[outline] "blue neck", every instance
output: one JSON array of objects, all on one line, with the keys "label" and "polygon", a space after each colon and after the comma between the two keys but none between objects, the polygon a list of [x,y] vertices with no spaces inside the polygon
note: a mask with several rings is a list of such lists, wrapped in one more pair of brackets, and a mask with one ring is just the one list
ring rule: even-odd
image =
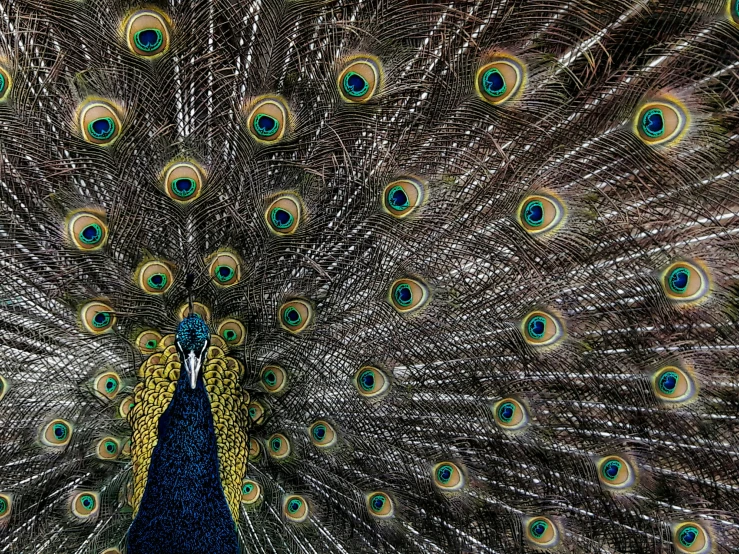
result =
[{"label": "blue neck", "polygon": [[185,376],[180,378],[171,402],[159,422],[158,442],[153,451],[146,487],[137,515],[128,533],[127,554],[239,554],[239,548],[235,525],[220,482],[217,445],[209,399],[201,377],[195,389],[191,389]]}]

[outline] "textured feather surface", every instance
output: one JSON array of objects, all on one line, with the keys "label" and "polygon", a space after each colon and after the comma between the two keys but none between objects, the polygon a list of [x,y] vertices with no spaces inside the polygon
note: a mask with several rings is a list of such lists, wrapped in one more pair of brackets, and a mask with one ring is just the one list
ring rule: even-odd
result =
[{"label": "textured feather surface", "polygon": [[[0,3],[0,63],[12,85],[0,105],[0,418],[0,493],[10,500],[8,515],[0,518],[0,553],[97,553],[123,546],[131,517],[132,466],[125,449],[112,461],[94,455],[102,436],[126,443],[132,432],[119,407],[137,384],[137,370],[146,359],[135,343],[142,331],[173,332],[186,299],[185,274],[195,273],[196,300],[208,308],[213,331],[227,318],[243,322],[247,340],[229,352],[246,367],[242,385],[266,411],[249,435],[263,446],[260,458],[249,462],[245,477],[261,485],[262,503],[242,504],[238,528],[245,552],[518,552],[534,548],[526,538],[528,517],[545,516],[559,528],[561,550],[580,552],[676,552],[674,526],[691,520],[706,528],[716,553],[739,549],[737,302],[739,207],[739,18],[726,0],[596,0],[394,1],[175,0],[137,5],[125,0],[5,0]],[[647,145],[633,129],[642,105],[660,97],[677,101],[691,116],[682,137],[669,145]],[[170,19],[171,45],[151,61],[131,52],[124,37],[125,18],[139,8],[157,8]],[[495,106],[476,91],[478,69],[499,52],[517,58],[525,68],[525,81],[515,99]],[[105,99],[120,112],[121,135],[107,148],[84,141],[78,110],[87,99]],[[667,297],[663,272],[679,260],[694,260],[711,280],[703,300],[687,307]],[[336,79],[356,55],[381,61],[380,86],[368,103],[345,103]],[[262,143],[249,133],[249,106],[264,95],[280,95],[289,110],[283,141]],[[559,198],[567,213],[558,228],[544,237],[528,233],[519,221],[519,207],[529,195],[544,193]],[[202,194],[190,204],[175,203],[164,191],[163,173],[177,161],[193,161],[203,168]],[[383,192],[400,177],[416,177],[425,189],[424,203],[407,218],[395,218],[383,209]],[[109,234],[102,249],[80,250],[69,237],[69,220],[78,211],[101,214]],[[524,339],[522,323],[534,309],[555,315],[566,330],[558,345],[537,348]],[[681,366],[697,388],[690,401],[669,404],[656,393],[653,376],[666,366]],[[298,197],[303,208],[298,229],[288,236],[271,233],[265,211],[284,192]],[[599,480],[599,461],[610,454],[631,461],[637,477],[632,489],[616,493]],[[394,282],[405,277],[427,284],[428,302],[413,313],[399,314],[388,297]],[[147,294],[136,281],[140,267],[155,259],[173,267],[171,287],[163,294]],[[117,318],[111,331],[91,335],[80,322],[81,307],[94,299],[108,303]],[[238,283],[224,288],[209,278],[212,255],[229,251],[241,262]],[[310,303],[313,318],[303,333],[291,334],[280,323],[281,307],[298,298]],[[508,431],[496,421],[495,405],[515,397],[531,416],[525,429]],[[366,365],[383,370],[390,387],[376,399],[361,396],[354,377]],[[434,485],[434,466],[446,460],[464,469],[464,488],[448,493]],[[45,427],[56,419],[68,422],[72,438],[62,447],[42,444]],[[335,428],[338,442],[329,449],[316,447],[307,429],[319,419]],[[288,382],[280,393],[268,393],[259,377],[267,364],[284,368]],[[91,517],[77,518],[71,508],[80,491],[99,492],[99,506]],[[301,495],[309,507],[308,520],[296,524],[283,514],[288,495]],[[392,498],[394,516],[373,517],[366,498],[378,490]],[[95,378],[109,370],[121,377],[113,399],[94,394]],[[289,440],[290,455],[279,459],[268,453],[275,432]]]}]

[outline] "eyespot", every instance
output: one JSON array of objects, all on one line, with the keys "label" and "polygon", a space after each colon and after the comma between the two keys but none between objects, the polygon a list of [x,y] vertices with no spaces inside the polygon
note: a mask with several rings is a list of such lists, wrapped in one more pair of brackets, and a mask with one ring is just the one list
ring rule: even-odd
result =
[{"label": "eyespot", "polygon": [[539,547],[546,548],[550,548],[556,546],[559,541],[559,533],[557,528],[551,520],[545,517],[538,516],[527,521],[526,528],[526,537],[528,541]]},{"label": "eyespot", "polygon": [[509,397],[497,402],[493,407],[493,413],[495,421],[501,428],[507,431],[516,431],[525,428],[529,423],[529,415],[525,406],[517,400]]},{"label": "eyespot", "polygon": [[12,497],[8,494],[0,493],[0,522],[10,516],[12,508]]},{"label": "eyespot", "polygon": [[682,369],[676,366],[666,366],[655,372],[652,378],[652,385],[656,396],[665,403],[682,403],[687,401],[694,397],[697,391],[696,385],[691,375]]},{"label": "eyespot", "polygon": [[286,131],[288,123],[288,110],[284,101],[280,98],[276,96],[268,96],[256,101],[249,113],[248,122],[248,130],[255,139],[260,142],[276,142],[282,139]]},{"label": "eyespot", "polygon": [[672,264],[662,273],[662,283],[664,291],[669,299],[681,303],[693,303],[701,299],[708,293],[710,286],[710,280],[705,270],[697,264],[686,261],[681,261]]},{"label": "eyespot", "polygon": [[524,320],[522,326],[522,330],[525,341],[531,345],[536,346],[548,346],[556,343],[562,339],[564,334],[564,327],[562,323],[551,314],[541,311],[534,311],[527,315]]},{"label": "eyespot", "polygon": [[301,523],[307,520],[309,514],[308,505],[304,497],[297,495],[291,495],[286,497],[283,503],[283,513],[290,521],[297,523]]},{"label": "eyespot", "polygon": [[673,543],[678,552],[694,554],[703,554],[711,551],[711,540],[710,536],[700,524],[692,521],[688,521],[679,523],[673,527]]},{"label": "eyespot", "polygon": [[7,381],[0,375],[0,399],[1,401],[9,389],[9,385]]},{"label": "eyespot", "polygon": [[146,292],[150,294],[163,294],[171,287],[173,280],[172,271],[165,263],[158,261],[151,261],[141,266],[137,272],[137,282],[139,287]]},{"label": "eyespot", "polygon": [[139,10],[128,17],[125,26],[125,34],[128,48],[135,54],[146,57],[155,57],[165,52],[169,46],[169,32],[168,25],[164,18],[161,14],[151,10]]},{"label": "eyespot", "polygon": [[626,459],[615,455],[602,458],[598,463],[598,474],[601,483],[609,488],[622,490],[630,487],[634,484],[636,475],[634,469]]},{"label": "eyespot", "polygon": [[119,406],[118,412],[121,417],[125,419],[129,416],[128,415],[133,408],[135,404],[133,396],[126,396],[122,401]]},{"label": "eyespot", "polygon": [[[206,322],[210,321],[211,317],[211,313],[209,308],[203,304],[199,302],[193,302],[193,309],[194,313],[200,316]],[[189,303],[186,303],[179,307],[178,313],[179,319],[182,320],[190,314],[190,310]]]},{"label": "eyespot", "polygon": [[117,109],[111,103],[100,101],[88,101],[80,107],[78,121],[82,136],[86,141],[96,145],[107,146],[112,144],[118,137],[121,131],[121,118]]},{"label": "eyespot", "polygon": [[274,234],[281,235],[289,235],[294,233],[297,229],[299,225],[301,217],[301,205],[299,199],[294,195],[290,194],[286,194],[280,196],[270,204],[265,213],[265,218],[270,229]]},{"label": "eyespot", "polygon": [[105,460],[113,460],[119,457],[120,451],[120,446],[117,440],[112,437],[106,437],[99,441],[96,450],[98,458]]},{"label": "eyespot", "polygon": [[279,311],[279,318],[281,326],[288,331],[294,334],[299,333],[306,329],[312,319],[313,310],[311,306],[307,301],[301,300],[293,300],[282,305]]},{"label": "eyespot", "polygon": [[99,510],[99,497],[97,493],[93,492],[80,492],[73,498],[72,505],[72,511],[75,516],[81,519],[88,519],[95,516]]},{"label": "eyespot", "polygon": [[675,142],[680,139],[687,129],[689,117],[688,113],[684,106],[676,101],[656,100],[644,104],[637,113],[634,123],[635,132],[644,143],[651,145],[660,145]]},{"label": "eyespot", "polygon": [[69,222],[68,229],[69,235],[74,245],[81,250],[93,250],[101,248],[107,240],[108,230],[107,226],[100,217],[91,213],[78,213],[71,218]]},{"label": "eyespot", "polygon": [[228,252],[220,252],[213,256],[211,261],[209,271],[214,283],[220,286],[225,287],[233,286],[239,282],[240,278],[240,264],[237,258],[232,254]]},{"label": "eyespot", "polygon": [[409,313],[417,310],[424,306],[428,299],[429,294],[426,286],[422,283],[414,279],[404,278],[395,281],[391,286],[389,300],[393,307],[400,313]]},{"label": "eyespot", "polygon": [[499,105],[515,98],[522,91],[522,87],[525,77],[525,67],[519,60],[510,56],[501,56],[478,69],[476,81],[477,91],[486,102],[495,105]]},{"label": "eyespot", "polygon": [[66,446],[71,440],[73,432],[71,424],[64,420],[60,419],[56,419],[48,423],[42,432],[41,441],[44,445],[56,447],[59,446]]},{"label": "eyespot", "polygon": [[394,514],[394,507],[391,498],[384,492],[377,491],[370,494],[366,497],[367,506],[370,514],[373,516],[382,519],[392,518]]},{"label": "eyespot", "polygon": [[262,498],[261,487],[258,483],[252,480],[244,480],[241,490],[241,502],[248,505],[253,505],[261,501]]},{"label": "eyespot", "polygon": [[242,323],[235,319],[226,319],[220,323],[217,329],[217,334],[222,337],[229,347],[236,347],[240,346],[245,342],[246,336],[246,329]]},{"label": "eyespot", "polygon": [[164,173],[163,184],[165,193],[172,199],[178,202],[187,203],[192,201],[199,197],[202,191],[204,179],[204,172],[200,166],[193,162],[177,162],[169,166]]},{"label": "eyespot", "polygon": [[458,466],[451,462],[446,461],[435,465],[433,469],[433,476],[434,484],[440,489],[445,492],[457,491],[463,488],[465,484],[464,475]]},{"label": "eyespot", "polygon": [[526,197],[520,205],[518,211],[518,218],[521,225],[529,234],[536,235],[546,233],[552,231],[562,222],[564,214],[564,209],[562,204],[555,197],[547,195],[537,194]]},{"label": "eyespot", "polygon": [[390,388],[390,381],[382,371],[374,367],[368,366],[364,366],[355,374],[354,379],[355,385],[360,395],[366,398],[375,398],[384,393]]},{"label": "eyespot", "polygon": [[114,326],[116,319],[112,309],[109,305],[97,301],[93,301],[83,306],[80,313],[81,319],[84,329],[94,334],[100,334],[109,330]]},{"label": "eyespot", "polygon": [[341,71],[337,80],[339,90],[344,100],[351,103],[362,103],[366,102],[372,98],[376,92],[381,79],[381,66],[379,60],[373,57],[368,56],[355,58]]},{"label": "eyespot", "polygon": [[249,450],[248,457],[249,461],[257,461],[260,459],[262,450],[260,443],[254,438],[250,438],[249,443]]},{"label": "eyespot", "polygon": [[248,406],[248,410],[249,416],[253,423],[253,424],[258,425],[264,423],[263,419],[265,412],[264,407],[257,401],[253,401]]},{"label": "eyespot", "polygon": [[278,366],[272,365],[268,365],[263,368],[260,374],[260,379],[263,387],[270,393],[277,393],[283,390],[287,381],[287,375],[285,371]]},{"label": "eyespot", "polygon": [[400,219],[409,215],[419,207],[423,202],[425,195],[425,188],[422,182],[414,178],[407,177],[390,183],[384,188],[382,201],[384,211],[396,218]]},{"label": "eyespot", "polygon": [[289,440],[283,434],[277,433],[272,435],[268,439],[268,451],[271,457],[275,459],[283,459],[289,456],[291,452],[291,448]]},{"label": "eyespot", "polygon": [[135,342],[140,352],[144,355],[148,356],[157,351],[160,342],[162,338],[161,334],[153,330],[147,330],[139,334]]},{"label": "eyespot", "polygon": [[727,15],[730,21],[735,27],[739,27],[739,0],[727,0]]},{"label": "eyespot", "polygon": [[120,390],[121,386],[121,380],[118,374],[112,371],[108,371],[96,377],[94,381],[94,390],[97,396],[106,399],[112,399],[116,397]]},{"label": "eyespot", "polygon": [[4,101],[8,98],[10,90],[12,87],[12,79],[9,73],[4,67],[0,66],[0,102]]},{"label": "eyespot", "polygon": [[327,422],[323,420],[318,420],[309,427],[309,433],[311,442],[317,447],[322,448],[328,448],[335,445],[337,442],[337,435],[333,427]]}]

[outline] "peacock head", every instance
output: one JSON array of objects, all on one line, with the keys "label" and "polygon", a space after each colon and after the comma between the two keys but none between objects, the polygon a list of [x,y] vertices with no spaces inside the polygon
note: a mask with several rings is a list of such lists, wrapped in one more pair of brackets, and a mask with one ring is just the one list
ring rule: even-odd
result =
[{"label": "peacock head", "polygon": [[206,357],[210,341],[210,334],[209,327],[201,317],[196,314],[188,315],[188,316],[179,323],[175,337],[175,343],[180,359],[183,363],[192,389],[196,388],[198,376]]}]

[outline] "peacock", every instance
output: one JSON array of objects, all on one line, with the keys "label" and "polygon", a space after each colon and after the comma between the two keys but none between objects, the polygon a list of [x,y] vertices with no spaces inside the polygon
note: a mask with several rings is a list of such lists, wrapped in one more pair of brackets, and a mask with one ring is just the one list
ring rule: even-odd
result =
[{"label": "peacock", "polygon": [[0,0],[0,554],[514,553],[519,552],[726,553],[739,551],[739,4],[728,0]]}]

